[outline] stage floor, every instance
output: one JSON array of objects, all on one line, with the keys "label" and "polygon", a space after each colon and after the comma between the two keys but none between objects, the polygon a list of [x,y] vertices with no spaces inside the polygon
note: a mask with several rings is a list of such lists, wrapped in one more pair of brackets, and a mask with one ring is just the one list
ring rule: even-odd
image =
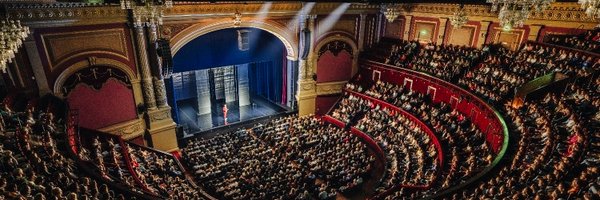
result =
[{"label": "stage floor", "polygon": [[[198,115],[194,105],[197,103],[194,101],[184,101],[182,102],[178,102],[179,118],[179,124],[183,126],[184,132],[184,137],[187,137],[196,133],[208,130],[217,127],[224,126],[225,124],[222,110],[220,106],[215,106],[220,109],[213,109],[211,114]],[[251,99],[254,105],[241,106],[238,110],[236,106],[228,104],[229,109],[227,119],[228,124],[246,121],[257,118],[277,114],[287,111],[282,107],[259,97],[252,97]]]}]

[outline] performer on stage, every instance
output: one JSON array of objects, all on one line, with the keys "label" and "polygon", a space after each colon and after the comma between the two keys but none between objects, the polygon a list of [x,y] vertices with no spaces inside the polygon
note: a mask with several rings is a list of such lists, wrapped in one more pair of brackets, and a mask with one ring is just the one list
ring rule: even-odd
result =
[{"label": "performer on stage", "polygon": [[227,119],[227,113],[228,111],[227,104],[224,104],[222,109],[223,111],[224,120],[224,124],[226,125],[228,124]]}]

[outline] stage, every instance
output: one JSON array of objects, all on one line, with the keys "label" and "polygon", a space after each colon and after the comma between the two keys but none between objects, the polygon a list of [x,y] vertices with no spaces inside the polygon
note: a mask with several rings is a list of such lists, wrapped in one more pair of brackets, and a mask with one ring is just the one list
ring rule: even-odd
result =
[{"label": "stage", "polygon": [[[188,137],[201,132],[218,127],[221,127],[225,125],[222,109],[211,109],[211,113],[198,115],[198,112],[195,107],[197,104],[196,100],[192,99],[178,102],[179,117],[180,117],[179,125],[183,126],[184,133],[184,137]],[[227,123],[229,124],[241,122],[250,120],[266,116],[287,112],[288,110],[285,108],[260,97],[252,96],[251,99],[252,104],[245,106],[236,106],[231,103],[228,103]],[[223,106],[216,105],[212,105],[217,108],[221,108]]]}]

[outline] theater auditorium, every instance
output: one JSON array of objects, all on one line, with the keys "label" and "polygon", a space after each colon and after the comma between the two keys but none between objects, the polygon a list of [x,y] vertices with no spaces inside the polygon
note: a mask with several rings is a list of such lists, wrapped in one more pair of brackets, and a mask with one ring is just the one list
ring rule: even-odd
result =
[{"label": "theater auditorium", "polygon": [[585,200],[600,199],[600,0],[472,0],[240,1],[152,0],[0,0],[0,199],[33,200],[293,200],[395,200],[404,199],[477,200],[482,199]]}]

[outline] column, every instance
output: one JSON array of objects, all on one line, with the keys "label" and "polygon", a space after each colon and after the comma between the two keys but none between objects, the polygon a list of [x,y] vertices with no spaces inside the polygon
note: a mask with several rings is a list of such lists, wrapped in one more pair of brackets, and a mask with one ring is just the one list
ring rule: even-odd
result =
[{"label": "column", "polygon": [[439,18],[439,22],[440,21],[438,34],[436,42],[437,45],[440,45],[444,43],[446,28],[447,23],[448,19],[449,18]]},{"label": "column", "polygon": [[406,15],[405,18],[405,23],[404,27],[403,40],[409,40],[409,37],[410,33],[412,26],[411,28],[412,16],[410,15]]},{"label": "column", "polygon": [[[168,107],[166,95],[165,82],[162,73],[162,59],[156,55],[154,51],[152,57],[154,57],[153,61],[152,66],[154,70],[152,70],[153,74],[153,78],[155,97],[156,103],[159,108],[163,108]],[[149,31],[149,38],[151,43],[155,43],[158,39],[157,28],[157,24],[152,24],[148,27]]]},{"label": "column", "polygon": [[386,19],[385,16],[384,18],[382,13],[378,13],[377,16],[377,22],[375,38],[376,42],[374,43],[378,43],[380,41],[382,34],[382,30],[383,22],[384,24]]},{"label": "column", "polygon": [[529,25],[530,31],[528,36],[528,40],[531,41],[537,41],[538,39],[539,33],[543,25],[531,24],[533,25]]},{"label": "column", "polygon": [[361,13],[360,16],[359,26],[359,30],[358,47],[359,51],[363,51],[364,47],[365,40],[366,26],[366,15],[365,13]]},{"label": "column", "polygon": [[147,110],[156,110],[156,103],[155,99],[151,73],[147,53],[147,48],[143,26],[140,24],[135,24],[136,40],[136,47],[138,54],[139,68],[141,72],[142,82],[142,89],[144,98],[144,102]]},{"label": "column", "polygon": [[481,24],[480,33],[477,37],[478,37],[478,41],[476,45],[476,48],[481,48],[483,44],[484,44],[488,34],[489,25],[491,24],[491,21],[481,21],[480,24]]},{"label": "column", "polygon": [[[313,61],[314,49],[313,49],[315,33],[314,23],[316,16],[309,16],[307,17],[302,17],[300,25],[300,29],[301,31],[304,27],[308,28],[311,33],[309,50],[309,54],[308,59],[304,59],[300,57],[298,63],[298,85],[297,96],[296,96],[298,104],[298,115],[301,116],[313,114],[315,110],[316,90],[316,83],[313,79],[314,69],[312,65],[311,61]],[[305,43],[303,40],[298,43],[301,45]]]},{"label": "column", "polygon": [[[24,46],[27,52],[28,57],[31,65],[32,66],[33,74],[37,83],[39,90],[39,95],[42,96],[48,93],[51,93],[53,89],[49,86],[46,76],[45,72],[42,66],[42,62],[38,52],[36,42],[32,40],[28,40],[24,42]],[[31,38],[33,37],[28,37]]]}]

